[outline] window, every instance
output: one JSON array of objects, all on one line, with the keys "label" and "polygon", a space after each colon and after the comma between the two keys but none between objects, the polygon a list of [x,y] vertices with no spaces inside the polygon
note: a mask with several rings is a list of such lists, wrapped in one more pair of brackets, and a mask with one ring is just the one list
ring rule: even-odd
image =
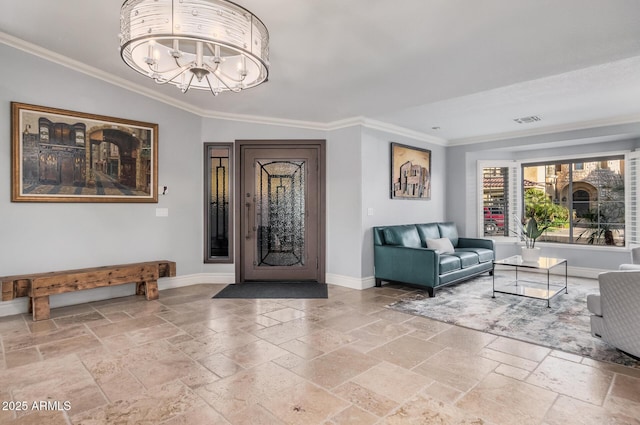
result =
[{"label": "window", "polygon": [[548,162],[544,163],[526,164],[522,165],[522,181],[524,217],[533,217],[540,223],[549,227],[538,241],[592,245],[625,246],[625,195],[624,156]]},{"label": "window", "polygon": [[490,236],[497,235],[508,236],[508,224],[504,217],[509,217],[509,206],[508,202],[509,196],[509,169],[506,167],[487,167],[482,169],[483,177],[483,218],[484,236]]},{"label": "window", "polygon": [[515,221],[519,216],[521,195],[520,180],[521,167],[519,163],[512,161],[478,161],[478,178],[482,183],[478,207],[483,211],[482,216],[478,217],[478,234],[488,237],[514,236],[512,230],[517,228]]},{"label": "window", "polygon": [[205,263],[233,263],[232,250],[232,205],[232,191],[230,190],[232,174],[232,144],[206,143],[204,151],[205,155],[205,227],[205,252],[204,259]]}]

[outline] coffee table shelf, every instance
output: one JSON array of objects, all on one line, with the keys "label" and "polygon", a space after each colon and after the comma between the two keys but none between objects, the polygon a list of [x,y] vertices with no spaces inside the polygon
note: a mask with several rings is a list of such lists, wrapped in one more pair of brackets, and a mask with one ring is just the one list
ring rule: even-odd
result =
[{"label": "coffee table shelf", "polygon": [[[567,259],[548,257],[540,257],[537,262],[525,262],[520,255],[516,255],[500,260],[493,261],[493,292],[492,297],[495,298],[495,293],[501,293],[532,298],[547,300],[547,306],[550,307],[550,300],[554,297],[562,292],[568,293],[568,284]],[[515,279],[508,282],[496,285],[495,276],[495,270],[496,266],[502,266],[513,267],[515,270]],[[519,278],[518,273],[519,269],[524,269],[546,271],[546,282],[538,280],[526,279]],[[552,268],[564,265],[564,283],[552,282],[550,276]]]}]

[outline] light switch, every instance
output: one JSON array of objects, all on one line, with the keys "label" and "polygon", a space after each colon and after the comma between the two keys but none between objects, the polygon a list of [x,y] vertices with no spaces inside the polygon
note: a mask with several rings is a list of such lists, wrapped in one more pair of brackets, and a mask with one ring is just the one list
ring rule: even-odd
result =
[{"label": "light switch", "polygon": [[373,216],[374,214],[374,209],[372,208],[368,208],[367,213],[368,216]]},{"label": "light switch", "polygon": [[166,217],[169,215],[168,208],[156,208],[156,217]]}]

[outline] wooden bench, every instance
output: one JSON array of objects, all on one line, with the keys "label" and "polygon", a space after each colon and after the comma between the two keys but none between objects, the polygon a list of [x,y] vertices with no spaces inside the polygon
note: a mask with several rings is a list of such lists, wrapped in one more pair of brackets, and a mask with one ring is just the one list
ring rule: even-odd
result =
[{"label": "wooden bench", "polygon": [[29,311],[32,315],[34,321],[50,319],[50,311],[49,296],[64,293],[81,290],[132,283],[136,283],[136,295],[145,295],[147,300],[153,300],[158,299],[157,278],[176,276],[176,267],[175,262],[163,260],[128,264],[43,273],[0,277],[2,285],[2,302],[20,297],[30,297]]}]

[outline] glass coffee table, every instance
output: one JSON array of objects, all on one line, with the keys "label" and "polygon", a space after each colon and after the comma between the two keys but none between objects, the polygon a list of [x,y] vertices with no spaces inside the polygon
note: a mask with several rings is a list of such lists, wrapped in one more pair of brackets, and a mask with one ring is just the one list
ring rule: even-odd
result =
[{"label": "glass coffee table", "polygon": [[[551,299],[563,291],[568,294],[567,281],[567,260],[562,258],[542,257],[536,262],[525,262],[520,255],[516,255],[500,260],[493,261],[493,299],[496,293],[501,293],[546,300],[549,308]],[[515,279],[504,283],[500,283],[496,286],[495,272],[496,266],[505,266],[515,268]],[[519,278],[518,273],[520,269],[535,271],[542,271],[541,275],[544,276],[544,271],[546,271],[546,283],[542,280],[533,280],[531,274],[527,275],[525,279]],[[552,269],[561,265],[564,264],[564,283],[560,282],[551,282],[550,274]]]}]

